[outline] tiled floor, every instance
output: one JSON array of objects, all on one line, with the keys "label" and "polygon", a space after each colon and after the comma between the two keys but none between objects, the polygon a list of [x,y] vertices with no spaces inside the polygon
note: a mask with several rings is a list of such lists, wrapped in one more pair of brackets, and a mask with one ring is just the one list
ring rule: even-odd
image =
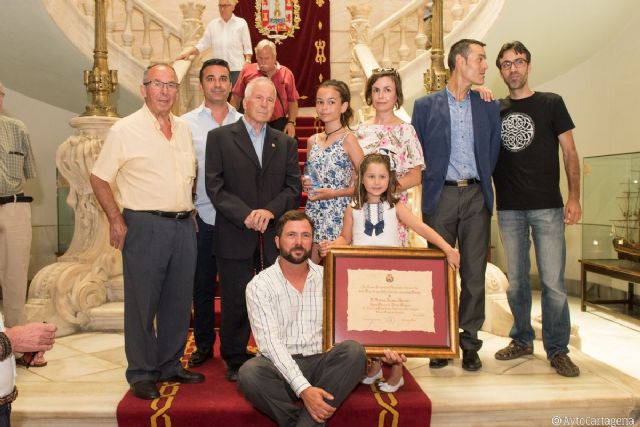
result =
[{"label": "tiled floor", "polygon": [[[611,417],[637,417],[640,412],[640,364],[636,358],[640,351],[640,322],[628,318],[624,320],[604,310],[589,309],[585,314],[579,310],[579,301],[571,299],[572,323],[579,325],[583,351],[572,349],[571,356],[582,370],[578,378],[564,378],[557,375],[547,362],[540,342],[536,342],[535,355],[505,363],[493,359],[494,352],[508,343],[510,339],[483,333],[484,345],[480,353],[483,363],[482,371],[471,373],[462,371],[459,359],[451,366],[438,370],[429,370],[426,359],[412,359],[406,364],[433,402],[432,426],[495,426],[568,425],[573,419],[574,425],[610,425]],[[126,361],[123,348],[123,335],[119,333],[84,333],[58,339],[53,350],[47,353],[48,367],[33,369],[18,368],[19,399],[13,405],[14,426],[68,426],[73,425],[116,426],[115,411],[117,404],[128,387],[124,379]],[[554,416],[562,417],[557,425]],[[539,296],[534,306],[539,307]]]}]

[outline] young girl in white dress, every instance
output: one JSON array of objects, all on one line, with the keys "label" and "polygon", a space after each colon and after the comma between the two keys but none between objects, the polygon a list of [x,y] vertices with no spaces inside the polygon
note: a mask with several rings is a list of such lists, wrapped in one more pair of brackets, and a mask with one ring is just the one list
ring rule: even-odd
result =
[{"label": "young girl in white dress", "polygon": [[[392,170],[389,156],[377,153],[365,155],[360,164],[352,202],[345,211],[341,236],[332,242],[324,241],[320,243],[320,253],[324,257],[333,245],[363,245],[386,246],[402,246],[397,226],[399,221],[438,247],[445,253],[448,263],[455,269],[459,268],[460,258],[459,252],[448,244],[437,232],[413,215],[408,207],[397,199],[395,192],[397,181],[395,174]],[[403,385],[402,366],[407,357],[387,349],[383,358],[372,360],[363,383],[370,384],[382,377],[381,362],[392,364],[391,373],[386,382],[378,383],[379,390],[386,392],[394,392]]]}]

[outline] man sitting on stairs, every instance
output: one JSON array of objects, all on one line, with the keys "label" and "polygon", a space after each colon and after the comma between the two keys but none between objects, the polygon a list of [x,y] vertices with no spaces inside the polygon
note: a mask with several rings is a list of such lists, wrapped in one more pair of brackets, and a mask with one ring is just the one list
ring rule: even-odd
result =
[{"label": "man sitting on stairs", "polygon": [[323,272],[321,267],[309,261],[313,238],[313,223],[307,215],[297,210],[292,210],[284,214],[277,223],[275,242],[280,254],[275,263],[256,276],[247,286],[246,295],[248,314],[254,336],[259,349],[259,356],[247,361],[239,370],[239,389],[252,404],[277,422],[280,426],[289,425],[305,426],[325,423],[365,375],[366,358],[363,346],[355,341],[343,341],[326,353],[322,353],[323,321]]}]

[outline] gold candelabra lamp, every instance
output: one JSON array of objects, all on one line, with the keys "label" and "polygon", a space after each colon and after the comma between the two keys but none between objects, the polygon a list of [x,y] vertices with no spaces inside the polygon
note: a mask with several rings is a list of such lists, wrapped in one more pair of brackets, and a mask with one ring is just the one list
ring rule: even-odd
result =
[{"label": "gold candelabra lamp", "polygon": [[433,0],[432,21],[432,38],[431,61],[431,67],[424,74],[424,86],[428,94],[444,89],[448,81],[450,70],[445,68],[444,61],[443,32],[443,0]]},{"label": "gold candelabra lamp", "polygon": [[90,102],[87,106],[82,116],[98,116],[119,117],[116,107],[111,103],[111,94],[114,92],[117,85],[117,70],[109,70],[107,56],[108,56],[106,34],[106,0],[95,0],[95,37],[94,60],[93,69],[84,71],[84,83],[91,98]]}]

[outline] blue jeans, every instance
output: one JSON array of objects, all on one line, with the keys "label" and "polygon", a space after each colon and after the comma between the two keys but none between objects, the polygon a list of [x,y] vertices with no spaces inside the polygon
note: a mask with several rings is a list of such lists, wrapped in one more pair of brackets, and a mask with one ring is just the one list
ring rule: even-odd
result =
[{"label": "blue jeans", "polygon": [[11,405],[12,404],[8,403],[7,404],[0,406],[0,427],[10,427],[11,423],[10,421],[11,409]]},{"label": "blue jeans", "polygon": [[508,301],[514,318],[514,323],[510,333],[511,339],[532,346],[535,335],[531,323],[531,310],[530,257],[531,235],[533,238],[537,263],[542,289],[541,303],[542,309],[542,341],[549,360],[560,352],[568,353],[568,345],[570,333],[570,317],[567,299],[567,294],[564,278],[566,255],[564,232],[564,208],[533,210],[498,210],[498,220],[500,235],[505,251],[507,262],[509,285],[507,292]]}]

